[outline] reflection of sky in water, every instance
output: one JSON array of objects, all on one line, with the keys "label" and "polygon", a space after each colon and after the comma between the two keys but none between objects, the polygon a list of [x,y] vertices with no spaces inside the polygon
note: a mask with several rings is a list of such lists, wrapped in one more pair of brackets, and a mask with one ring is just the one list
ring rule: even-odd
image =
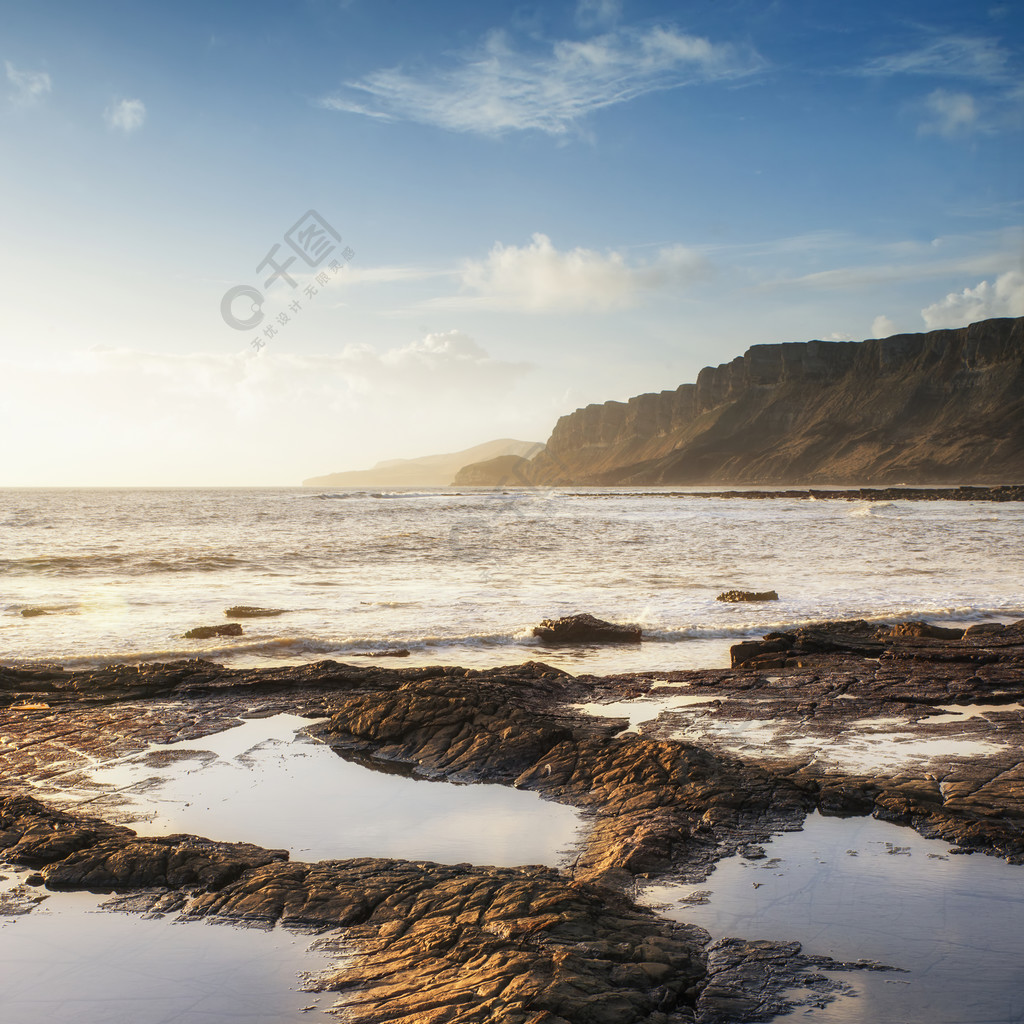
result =
[{"label": "reflection of sky in water", "polygon": [[650,696],[637,698],[632,700],[586,703],[569,706],[573,709],[598,718],[628,718],[629,724],[623,731],[637,731],[642,724],[656,719],[664,712],[697,705],[708,704],[714,701],[728,699],[706,694],[691,695],[674,693],[670,695],[654,697]]},{"label": "reflection of sky in water", "polygon": [[[683,694],[675,693],[615,702],[575,705],[576,709],[598,717],[629,719],[625,731],[634,731],[666,714],[658,735],[693,742],[708,740],[730,752],[774,758],[802,757],[820,764],[867,772],[940,758],[962,758],[983,757],[1000,751],[1005,744],[995,741],[937,736],[908,731],[914,724],[906,717],[876,717],[850,721],[838,736],[793,734],[802,728],[801,724],[779,719],[730,719],[728,705],[719,713],[714,701],[727,705],[731,698],[708,694]],[[920,719],[923,724],[954,722],[981,715],[1020,711],[1021,705],[993,706],[942,707],[947,714]]]},{"label": "reflection of sky in water", "polygon": [[987,717],[1003,713],[1024,712],[1024,705],[1016,703],[999,705],[991,704],[951,705],[939,706],[935,709],[945,714],[929,716],[921,720],[927,724],[939,724],[949,722],[961,722],[967,719],[981,717]]},{"label": "reflection of sky in water", "polygon": [[559,862],[575,840],[581,818],[572,808],[542,800],[536,794],[497,785],[457,785],[413,779],[370,770],[342,759],[329,748],[294,732],[310,721],[289,714],[251,721],[204,739],[150,747],[148,752],[92,769],[92,781],[120,790],[116,799],[135,815],[139,832],[152,835],[186,832],[226,841],[248,841],[265,847],[288,849],[296,860],[313,860],[371,856],[502,865]]},{"label": "reflection of sky in water", "polygon": [[166,919],[147,920],[139,915],[97,911],[101,896],[75,893],[50,895],[34,912],[18,917],[0,917],[0,1018],[11,1024],[209,1024],[235,1020],[253,1024],[288,1024],[310,1019],[301,1009],[306,1006],[329,1007],[337,998],[332,994],[310,994],[299,991],[299,973],[324,969],[331,959],[307,951],[311,938],[278,929],[267,931],[200,922],[174,923]]},{"label": "reflection of sky in water", "polygon": [[768,858],[752,862],[736,856],[721,862],[707,881],[698,885],[650,886],[642,898],[648,905],[670,904],[667,915],[706,927],[713,935],[801,941],[806,952],[845,960],[868,959],[907,969],[907,974],[858,972],[843,976],[862,996],[798,1017],[831,1024],[962,1024],[1024,1021],[1024,869],[984,855],[952,856],[946,843],[926,840],[909,830],[869,818],[835,819],[812,814],[801,832],[785,833],[764,846]]}]

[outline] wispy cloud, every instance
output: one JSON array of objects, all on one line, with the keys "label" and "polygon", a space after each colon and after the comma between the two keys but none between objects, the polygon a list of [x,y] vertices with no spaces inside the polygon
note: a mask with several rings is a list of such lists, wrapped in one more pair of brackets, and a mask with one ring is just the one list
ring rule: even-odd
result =
[{"label": "wispy cloud", "polygon": [[977,102],[971,94],[962,92],[953,93],[943,89],[936,89],[924,101],[926,117],[919,126],[919,134],[937,134],[947,138],[952,138],[973,133],[981,128],[980,113]]},{"label": "wispy cloud", "polygon": [[576,11],[576,19],[579,25],[585,29],[614,25],[622,15],[622,0],[578,0]]},{"label": "wispy cloud", "polygon": [[645,29],[619,28],[583,41],[560,40],[545,45],[540,52],[529,53],[513,48],[504,32],[491,32],[476,51],[461,55],[453,66],[412,75],[398,68],[380,70],[346,84],[339,92],[318,101],[324,108],[392,120],[408,120],[437,126],[453,131],[499,136],[510,131],[536,130],[559,137],[578,129],[584,119],[597,110],[630,101],[647,94],[705,82],[733,80],[763,69],[764,61],[752,50],[714,42],[664,27]]},{"label": "wispy cloud", "polygon": [[45,72],[19,70],[9,61],[5,61],[6,78],[14,88],[13,98],[16,103],[25,105],[37,102],[44,96],[52,91],[52,82],[49,74]]},{"label": "wispy cloud", "polygon": [[974,36],[950,35],[937,38],[915,49],[874,58],[861,68],[863,74],[878,76],[887,76],[904,74],[973,79],[992,82],[1004,81],[1007,76],[1008,53],[996,39]]},{"label": "wispy cloud", "polygon": [[564,251],[556,248],[548,236],[537,232],[526,246],[495,244],[485,259],[465,261],[461,269],[462,294],[429,300],[426,305],[437,308],[456,309],[480,308],[530,312],[603,310],[626,308],[636,304],[644,293],[689,285],[710,275],[710,267],[702,257],[680,245],[664,247],[648,262],[630,262],[618,251],[600,252],[579,247]]},{"label": "wispy cloud", "polygon": [[113,102],[105,111],[104,116],[109,127],[129,134],[141,128],[145,122],[147,113],[144,103],[138,99],[124,99]]},{"label": "wispy cloud", "polygon": [[849,243],[835,254],[837,264],[828,269],[794,276],[780,275],[762,283],[761,288],[794,287],[813,290],[841,290],[877,288],[901,282],[923,281],[944,277],[958,278],[998,274],[1018,260],[1022,241],[1022,228],[1018,225],[1010,228],[936,238],[929,242],[909,241],[880,244],[851,236]]},{"label": "wispy cloud", "polygon": [[947,294],[945,298],[923,309],[921,313],[926,325],[930,329],[958,327],[993,317],[1015,317],[1024,316],[1024,274],[1019,271],[1009,271],[1001,274],[991,283],[986,279],[974,287]]}]

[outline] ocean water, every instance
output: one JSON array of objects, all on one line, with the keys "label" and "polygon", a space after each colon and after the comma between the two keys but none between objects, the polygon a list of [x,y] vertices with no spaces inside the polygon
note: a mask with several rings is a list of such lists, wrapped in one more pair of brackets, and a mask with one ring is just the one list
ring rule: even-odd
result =
[{"label": "ocean water", "polygon": [[[380,663],[491,666],[539,659],[577,673],[726,666],[729,645],[771,630],[827,619],[923,619],[946,624],[1024,618],[1024,503],[723,499],[621,489],[371,491],[290,489],[0,489],[0,657],[6,663],[60,662],[67,667],[201,656],[236,666],[278,665],[326,659],[359,662],[370,653],[406,648],[409,656]],[[579,612],[643,626],[646,641],[641,646],[546,649],[529,632],[539,620]],[[182,639],[192,627],[226,623],[225,610],[235,604],[288,609],[278,617],[240,620],[244,635],[202,641]],[[728,589],[777,590],[780,601],[729,606],[714,599]]]}]

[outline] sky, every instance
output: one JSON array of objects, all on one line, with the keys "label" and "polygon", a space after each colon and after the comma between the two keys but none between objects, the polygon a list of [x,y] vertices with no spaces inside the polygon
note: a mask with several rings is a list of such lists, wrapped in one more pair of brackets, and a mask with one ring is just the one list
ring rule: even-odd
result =
[{"label": "sky", "polygon": [[0,486],[232,486],[297,484],[309,476],[463,448],[501,437],[545,441],[559,416],[582,406],[693,382],[702,367],[729,361],[756,343],[874,338],[1024,314],[1024,76],[1024,2],[904,2],[570,0],[545,4],[344,0],[155,3],[150,0],[0,0],[0,230],[0,431]]}]

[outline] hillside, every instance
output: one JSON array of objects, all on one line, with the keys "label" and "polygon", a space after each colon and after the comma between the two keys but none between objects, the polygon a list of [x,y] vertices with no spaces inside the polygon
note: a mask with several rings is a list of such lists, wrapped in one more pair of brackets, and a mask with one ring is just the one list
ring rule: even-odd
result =
[{"label": "hillside", "polygon": [[1024,318],[988,320],[963,328],[856,342],[805,342],[754,346],[733,361],[700,371],[696,382],[669,391],[586,407],[560,418],[544,450],[534,457],[466,467],[456,479],[458,483],[612,485],[796,484],[995,483],[1024,481]]},{"label": "hillside", "polygon": [[500,438],[459,452],[433,455],[412,459],[397,459],[380,462],[370,469],[335,473],[303,480],[303,486],[318,487],[442,487],[450,485],[461,468],[471,463],[503,456],[531,457],[544,447],[541,443]]}]

